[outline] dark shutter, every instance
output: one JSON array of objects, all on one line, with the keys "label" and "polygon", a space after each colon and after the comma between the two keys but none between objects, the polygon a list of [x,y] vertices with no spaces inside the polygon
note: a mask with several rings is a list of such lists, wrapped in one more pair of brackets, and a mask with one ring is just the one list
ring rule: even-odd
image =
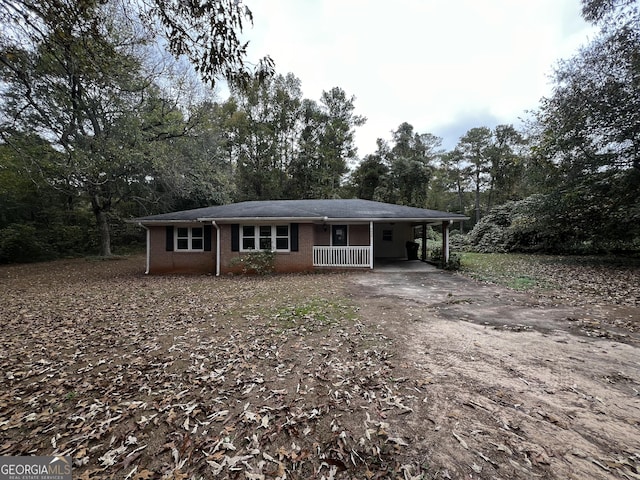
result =
[{"label": "dark shutter", "polygon": [[292,223],[290,226],[290,242],[291,242],[290,246],[290,250],[293,251],[298,251],[299,249],[298,233],[299,229],[299,224],[297,223]]},{"label": "dark shutter", "polygon": [[239,251],[240,249],[240,228],[239,224],[231,224],[231,250],[235,252]]},{"label": "dark shutter", "polygon": [[204,228],[204,251],[211,251],[212,249],[212,225],[205,225]]},{"label": "dark shutter", "polygon": [[174,249],[174,227],[172,226],[167,226],[166,229],[166,251],[173,251]]}]

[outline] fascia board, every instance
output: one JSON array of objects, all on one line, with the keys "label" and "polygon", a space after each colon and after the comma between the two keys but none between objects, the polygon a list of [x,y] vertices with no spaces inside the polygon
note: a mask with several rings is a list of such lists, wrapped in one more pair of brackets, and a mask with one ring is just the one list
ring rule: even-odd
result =
[{"label": "fascia board", "polygon": [[211,218],[203,217],[197,219],[197,221],[204,222],[212,222],[214,221],[219,224],[232,223],[262,222],[268,223],[269,222],[319,222],[326,221],[326,217],[235,217]]}]

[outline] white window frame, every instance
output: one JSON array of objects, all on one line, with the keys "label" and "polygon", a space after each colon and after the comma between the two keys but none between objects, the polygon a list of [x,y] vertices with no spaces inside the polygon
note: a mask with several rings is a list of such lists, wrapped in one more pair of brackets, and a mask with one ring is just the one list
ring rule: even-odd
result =
[{"label": "white window frame", "polygon": [[[174,251],[179,252],[204,252],[204,226],[179,226],[174,229]],[[179,248],[179,240],[183,240],[187,239],[188,244],[188,248]],[[201,240],[202,248],[197,249],[193,248],[193,240]],[[187,229],[187,237],[179,236],[179,229]],[[193,229],[201,229],[201,236],[193,236]]]},{"label": "white window frame", "polygon": [[[266,249],[260,249],[260,238],[270,238],[271,242],[271,247],[270,251],[286,253],[291,251],[291,224],[244,224],[240,226],[240,252],[267,251]],[[277,249],[277,238],[287,238],[287,243],[288,247],[285,249]],[[253,238],[256,248],[244,248],[245,238]],[[261,237],[260,232],[261,227],[270,227],[271,232],[269,237]],[[277,231],[278,227],[287,227],[287,237],[277,235]],[[245,236],[244,231],[244,227],[252,227],[254,230],[254,236]]]}]

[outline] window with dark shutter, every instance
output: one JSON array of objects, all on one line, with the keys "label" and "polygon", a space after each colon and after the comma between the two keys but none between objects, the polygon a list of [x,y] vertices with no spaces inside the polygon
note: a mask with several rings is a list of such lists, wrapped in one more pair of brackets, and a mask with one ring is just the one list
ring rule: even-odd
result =
[{"label": "window with dark shutter", "polygon": [[231,250],[237,253],[240,249],[240,228],[239,224],[232,224],[231,227]]},{"label": "window with dark shutter", "polygon": [[292,223],[290,226],[290,238],[291,236],[290,243],[290,250],[293,251],[298,251],[299,249],[299,242],[298,238],[299,224],[297,223]]},{"label": "window with dark shutter", "polygon": [[172,226],[167,226],[166,229],[166,251],[173,251],[174,249],[174,227]]},{"label": "window with dark shutter", "polygon": [[212,249],[212,225],[205,225],[204,228],[204,251],[211,251]]}]

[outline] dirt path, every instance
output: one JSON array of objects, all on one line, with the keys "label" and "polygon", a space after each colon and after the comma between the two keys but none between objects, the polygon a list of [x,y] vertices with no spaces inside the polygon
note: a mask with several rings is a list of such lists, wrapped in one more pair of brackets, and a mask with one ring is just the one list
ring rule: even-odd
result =
[{"label": "dirt path", "polygon": [[540,478],[577,479],[640,478],[640,339],[636,333],[619,328],[619,317],[640,323],[640,308],[586,309],[556,306],[543,297],[536,298],[499,287],[481,284],[450,273],[438,272],[426,274],[371,274],[353,277],[352,295],[361,306],[363,318],[375,318],[377,323],[399,347],[397,356],[398,376],[412,379],[405,387],[422,399],[413,413],[405,418],[404,433],[418,456],[430,452],[423,462],[436,466],[429,469],[434,478]]}]

